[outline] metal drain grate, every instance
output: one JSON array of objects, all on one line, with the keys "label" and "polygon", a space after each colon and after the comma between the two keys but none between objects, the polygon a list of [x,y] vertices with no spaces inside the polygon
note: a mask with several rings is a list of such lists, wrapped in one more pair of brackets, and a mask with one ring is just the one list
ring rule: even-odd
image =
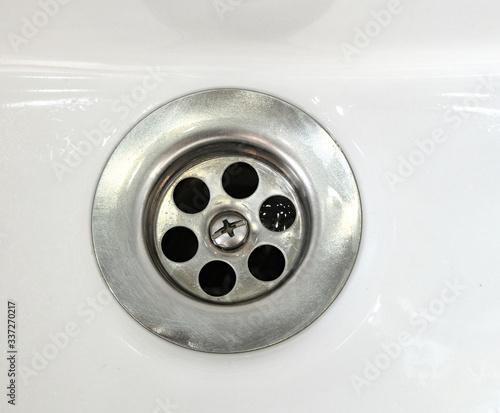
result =
[{"label": "metal drain grate", "polygon": [[[159,182],[163,190],[157,195],[150,214],[150,228],[154,228],[153,240],[161,269],[166,277],[189,294],[211,302],[232,304],[257,298],[279,286],[293,272],[301,258],[308,235],[304,221],[308,221],[301,201],[292,185],[278,169],[257,159],[254,155],[245,157],[217,156],[185,168],[175,176]],[[212,268],[210,288],[203,288],[208,268]],[[218,283],[222,286],[216,294],[210,293]],[[221,261],[218,266],[212,265],[211,261]]]}]

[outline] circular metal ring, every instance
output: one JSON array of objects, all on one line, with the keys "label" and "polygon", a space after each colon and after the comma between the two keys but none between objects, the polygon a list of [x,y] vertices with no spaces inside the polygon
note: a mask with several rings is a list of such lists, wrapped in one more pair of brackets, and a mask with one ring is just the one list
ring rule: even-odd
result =
[{"label": "circular metal ring", "polygon": [[[177,99],[159,108],[136,125],[117,146],[104,169],[96,191],[92,216],[92,231],[95,254],[104,279],[119,302],[144,327],[165,339],[185,347],[206,352],[231,353],[253,350],[277,343],[297,333],[314,321],[336,298],[350,274],[358,252],[361,235],[361,203],[354,176],[345,157],[330,135],[312,118],[292,105],[271,96],[246,90],[220,89],[200,92]],[[213,265],[223,265],[226,260],[234,270],[233,258],[247,254],[248,259],[242,261],[248,266],[253,252],[269,244],[273,245],[289,260],[294,249],[293,264],[287,267],[286,275],[254,294],[249,292],[243,299],[210,298],[192,292],[199,287],[180,285],[173,269],[177,263],[162,256],[159,238],[169,229],[168,224],[157,231],[163,217],[170,214],[168,208],[162,211],[166,194],[183,173],[213,160],[226,164],[242,161],[285,178],[287,183],[282,191],[264,193],[268,197],[280,197],[297,207],[297,215],[287,214],[297,221],[289,228],[264,227],[262,206],[265,199],[232,199],[219,208],[201,205],[211,214],[186,213],[186,227],[193,232],[202,231],[206,238],[197,238],[197,249],[203,243],[210,244],[216,259]],[[247,220],[248,230],[234,251],[216,247],[210,239],[210,225],[215,218],[232,211]],[[229,219],[224,227],[229,232],[235,223]],[[245,269],[243,265],[235,271],[236,276]]]}]

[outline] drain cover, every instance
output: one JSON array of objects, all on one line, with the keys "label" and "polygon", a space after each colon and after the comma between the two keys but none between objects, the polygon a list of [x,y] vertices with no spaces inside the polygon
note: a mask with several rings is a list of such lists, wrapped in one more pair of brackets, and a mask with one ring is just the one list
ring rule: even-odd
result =
[{"label": "drain cover", "polygon": [[[150,236],[155,247],[154,255],[165,277],[189,294],[211,302],[233,304],[260,297],[278,286],[297,268],[309,234],[306,229],[310,227],[308,215],[298,194],[291,183],[277,166],[250,153],[233,156],[225,155],[238,150],[221,144],[220,148],[205,160],[201,159],[176,175],[169,175],[159,181],[159,189],[153,196],[153,205],[146,216],[147,228],[154,228]],[[283,226],[287,218],[283,215],[285,208],[293,208],[295,219],[286,230]],[[278,232],[268,229],[262,223],[262,219],[269,227],[268,218],[284,230]],[[212,260],[225,262],[225,269],[219,264],[219,271],[208,272],[207,268],[213,268]],[[204,286],[209,279],[212,291],[220,284],[221,290],[216,294],[210,294]],[[270,194],[287,200],[287,205],[271,199]],[[268,211],[269,202],[274,202],[274,208],[281,211]],[[221,287],[229,283],[233,288]],[[230,282],[235,273],[235,282]],[[264,215],[260,218],[261,210]]]},{"label": "drain cover", "polygon": [[227,353],[255,350],[282,341],[309,325],[331,304],[344,285],[353,267],[361,237],[361,206],[355,179],[343,154],[329,134],[308,115],[279,99],[264,94],[243,90],[223,89],[195,93],[164,105],[136,125],[115,149],[102,174],[95,197],[92,220],[93,241],[97,260],[105,280],[120,303],[135,319],[152,332],[176,344],[201,351]]}]

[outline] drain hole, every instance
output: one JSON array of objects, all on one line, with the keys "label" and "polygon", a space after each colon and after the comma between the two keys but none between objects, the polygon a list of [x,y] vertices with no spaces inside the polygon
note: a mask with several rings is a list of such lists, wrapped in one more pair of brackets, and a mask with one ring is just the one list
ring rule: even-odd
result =
[{"label": "drain hole", "polygon": [[272,231],[279,232],[284,231],[290,227],[294,223],[296,216],[296,210],[294,204],[288,198],[281,196],[274,196],[267,199],[262,205],[259,213],[260,219],[264,227]]},{"label": "drain hole", "polygon": [[257,248],[250,255],[248,262],[248,266],[250,271],[254,277],[262,281],[272,281],[278,278],[283,273],[285,266],[285,259],[283,253],[276,247],[269,245],[265,245]]},{"label": "drain hole", "polygon": [[225,295],[233,289],[236,281],[236,274],[232,267],[228,264],[222,261],[212,261],[204,266],[200,272],[199,277],[199,283],[204,292],[212,296],[216,296],[217,297]]},{"label": "drain hole", "polygon": [[166,232],[162,240],[161,247],[164,254],[169,260],[176,262],[184,262],[188,261],[195,256],[198,249],[198,241],[195,234],[190,229],[183,227],[174,227]]},{"label": "drain hole", "polygon": [[236,162],[225,169],[222,179],[222,185],[227,194],[234,198],[239,199],[247,198],[255,192],[258,186],[259,180],[258,174],[253,167],[246,163],[242,162]]},{"label": "drain hole", "polygon": [[181,211],[192,214],[203,211],[208,205],[210,198],[210,193],[208,188],[204,182],[196,178],[186,178],[177,184],[173,194],[174,202]]}]

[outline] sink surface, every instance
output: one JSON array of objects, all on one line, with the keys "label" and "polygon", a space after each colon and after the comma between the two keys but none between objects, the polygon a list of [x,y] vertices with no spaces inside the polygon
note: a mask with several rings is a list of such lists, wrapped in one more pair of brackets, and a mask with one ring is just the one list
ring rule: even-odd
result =
[{"label": "sink surface", "polygon": [[[21,412],[256,412],[500,412],[500,314],[497,307],[500,288],[498,160],[500,156],[500,2],[493,0],[443,0],[439,2],[318,0],[314,2],[275,0],[98,1],[31,0],[1,3],[2,37],[0,44],[0,126],[2,195],[0,224],[2,331],[7,331],[7,302],[16,304],[16,406]],[[90,226],[93,197],[103,168],[117,144],[141,119],[163,104],[190,93],[213,88],[239,88],[262,92],[281,98],[308,113],[336,139],[357,178],[363,209],[363,234],[357,261],[346,285],[331,307],[305,331],[273,347],[242,354],[224,355],[200,353],[175,346],[150,333],[127,314],[108,290],[94,257]],[[7,356],[0,362],[3,386],[9,386]],[[7,334],[0,337],[2,351],[7,354]]]}]

